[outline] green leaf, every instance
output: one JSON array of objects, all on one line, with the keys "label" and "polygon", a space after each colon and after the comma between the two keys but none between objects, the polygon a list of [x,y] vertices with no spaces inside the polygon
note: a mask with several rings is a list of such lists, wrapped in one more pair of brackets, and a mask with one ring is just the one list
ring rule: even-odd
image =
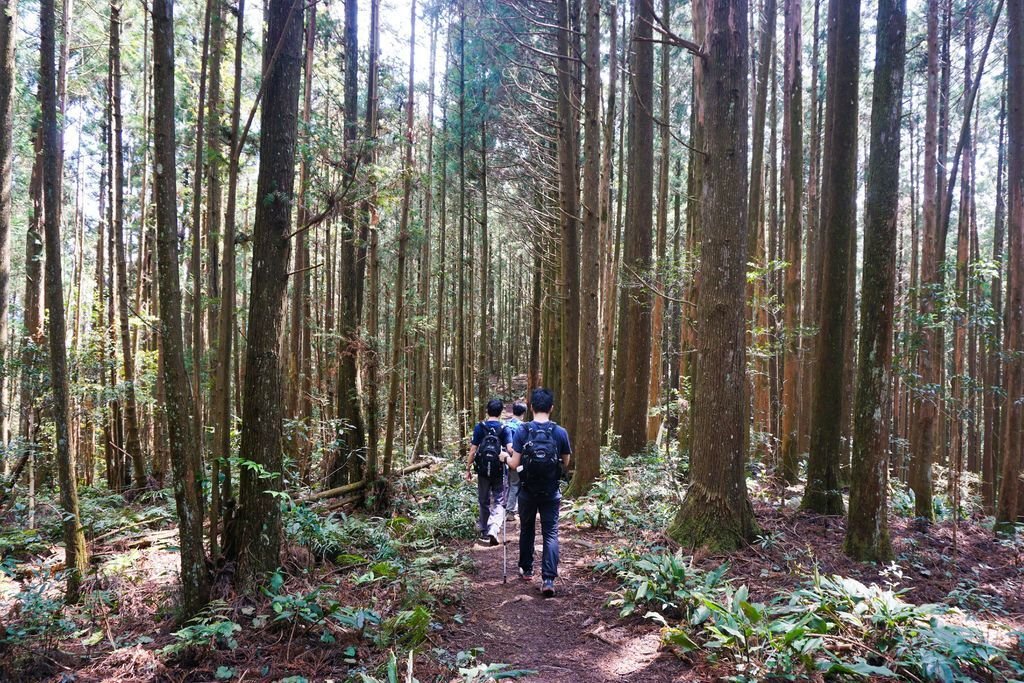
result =
[{"label": "green leaf", "polygon": [[677,628],[666,628],[662,630],[662,641],[666,643],[680,648],[687,652],[699,649],[699,647],[684,630]]},{"label": "green leaf", "polygon": [[234,668],[227,666],[222,666],[218,667],[215,673],[215,678],[218,680],[229,680],[235,676],[235,672]]}]

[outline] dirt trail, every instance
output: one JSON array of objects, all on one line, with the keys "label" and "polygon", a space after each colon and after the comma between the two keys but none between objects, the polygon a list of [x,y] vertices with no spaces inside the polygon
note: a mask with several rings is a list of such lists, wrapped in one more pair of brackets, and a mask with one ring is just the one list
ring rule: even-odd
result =
[{"label": "dirt trail", "polygon": [[619,623],[616,611],[603,607],[615,583],[590,571],[596,547],[563,518],[560,532],[561,560],[555,598],[545,599],[540,592],[540,526],[538,521],[534,578],[529,582],[519,579],[517,570],[519,527],[513,520],[508,522],[508,584],[502,584],[502,546],[488,547],[475,544],[466,550],[471,554],[477,569],[470,594],[464,602],[465,621],[451,630],[444,642],[450,649],[467,650],[476,647],[484,647],[483,661],[507,663],[514,668],[535,670],[535,674],[524,680],[558,683],[599,683],[627,681],[661,682],[706,680],[672,654],[659,650],[659,632],[649,624]]}]

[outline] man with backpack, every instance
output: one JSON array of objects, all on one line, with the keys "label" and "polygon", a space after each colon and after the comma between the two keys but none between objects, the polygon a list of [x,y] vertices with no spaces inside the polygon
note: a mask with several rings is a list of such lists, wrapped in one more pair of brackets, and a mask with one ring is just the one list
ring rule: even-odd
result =
[{"label": "man with backpack", "polygon": [[[512,469],[508,469],[508,488],[505,508],[508,515],[514,518],[518,511],[518,497],[521,486],[519,473]],[[523,423],[522,420],[527,410],[527,406],[519,401],[515,401],[512,407],[513,416],[505,422],[505,426],[509,436],[509,444],[511,445],[513,439],[518,430]]]},{"label": "man with backpack", "polygon": [[471,482],[474,471],[477,476],[479,511],[479,517],[477,525],[481,540],[493,546],[499,545],[498,534],[504,518],[504,512],[506,481],[506,461],[508,457],[509,434],[499,418],[504,408],[504,403],[499,399],[491,399],[486,406],[487,419],[477,424],[474,429],[467,461],[466,481]]},{"label": "man with backpack", "polygon": [[534,420],[521,424],[512,441],[512,454],[508,462],[510,469],[518,471],[522,484],[518,498],[520,518],[520,547],[519,568],[521,579],[529,581],[533,576],[536,517],[540,514],[543,542],[541,575],[542,579],[542,592],[545,597],[553,597],[559,559],[558,525],[561,497],[559,483],[569,466],[571,447],[567,431],[549,419],[554,404],[552,392],[546,388],[537,388],[530,394]]}]

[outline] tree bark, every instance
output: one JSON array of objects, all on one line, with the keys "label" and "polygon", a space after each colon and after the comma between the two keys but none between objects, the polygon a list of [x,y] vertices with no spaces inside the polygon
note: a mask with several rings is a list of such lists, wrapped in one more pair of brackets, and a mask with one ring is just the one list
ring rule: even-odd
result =
[{"label": "tree bark", "polygon": [[1009,239],[1007,273],[1007,312],[1005,345],[1006,357],[1004,383],[1006,411],[1002,426],[1003,462],[996,519],[998,531],[1008,531],[1019,518],[1018,504],[1021,467],[1021,431],[1024,420],[1024,405],[1020,399],[1024,391],[1024,360],[1021,355],[1024,350],[1024,252],[1024,0],[1008,0],[1007,33],[1007,168],[1008,200],[1007,231]]},{"label": "tree bark", "polygon": [[623,258],[624,277],[620,291],[620,307],[616,367],[615,417],[614,428],[620,439],[619,450],[624,455],[632,455],[643,451],[647,444],[647,397],[650,381],[650,367],[652,295],[644,280],[649,277],[652,264],[652,218],[654,153],[653,130],[653,47],[651,36],[654,20],[652,3],[647,0],[633,0],[634,20],[630,67],[633,77],[629,109],[629,142],[627,216]]},{"label": "tree bark", "polygon": [[9,407],[7,403],[8,373],[6,366],[9,341],[8,308],[10,277],[10,258],[12,203],[13,125],[14,82],[17,0],[0,0],[0,358],[5,361],[4,371],[0,373],[0,444],[6,446],[8,442]]},{"label": "tree bark", "polygon": [[880,0],[878,8],[869,161],[866,183],[865,251],[862,284],[858,377],[854,407],[854,427],[849,518],[844,546],[848,555],[860,561],[888,562],[892,557],[887,521],[887,491],[889,464],[889,441],[892,406],[891,400],[897,240],[899,205],[899,164],[906,34],[906,0]]},{"label": "tree bark", "polygon": [[88,563],[83,527],[80,519],[74,451],[69,430],[69,394],[61,258],[62,247],[60,234],[62,157],[63,139],[58,127],[55,69],[55,10],[53,0],[40,0],[40,75],[41,109],[43,214],[46,259],[44,296],[47,312],[52,402],[62,521],[66,557],[67,583],[65,598],[68,603],[78,603],[80,588]]},{"label": "tree bark", "polygon": [[781,442],[780,476],[786,483],[793,484],[798,481],[800,460],[799,443],[800,428],[799,419],[800,386],[801,252],[803,169],[802,44],[802,13],[801,0],[784,0],[785,25],[784,50],[783,121],[783,187],[785,210],[785,255],[786,265],[784,296],[784,350]]},{"label": "tree bark", "polygon": [[600,412],[601,378],[596,369],[599,360],[598,349],[601,338],[599,328],[600,311],[599,296],[601,265],[601,191],[600,62],[600,0],[587,0],[585,8],[586,20],[586,41],[583,121],[584,129],[583,206],[580,299],[582,324],[579,349],[579,366],[582,370],[579,377],[578,405],[588,406],[588,410],[578,411],[575,436],[575,472],[568,491],[569,495],[583,495],[600,475]]},{"label": "tree bark", "polygon": [[700,205],[700,283],[696,306],[697,330],[697,355],[693,391],[691,471],[691,485],[667,533],[683,546],[725,550],[739,547],[754,537],[757,529],[746,488],[745,450],[748,421],[744,298],[747,260],[748,92],[746,85],[749,55],[746,0],[709,0],[706,5],[706,52],[700,72],[700,98],[695,102],[696,116],[704,132],[704,158]]},{"label": "tree bark", "polygon": [[843,377],[846,362],[847,307],[853,305],[848,292],[848,270],[856,223],[856,184],[859,53],[859,0],[830,0],[829,15],[828,73],[822,191],[821,219],[819,225],[824,245],[821,278],[820,328],[815,363],[814,394],[811,419],[811,446],[806,487],[802,503],[803,508],[822,514],[842,514],[843,504],[840,483]]},{"label": "tree bark", "polygon": [[280,336],[290,250],[291,216],[294,197],[298,103],[303,55],[303,5],[300,0],[270,0],[266,11],[267,23],[263,63],[268,64],[270,55],[277,51],[277,59],[266,71],[261,117],[260,157],[253,236],[253,261],[247,329],[246,368],[242,410],[241,457],[255,465],[241,468],[238,537],[238,582],[250,590],[265,573],[278,567],[281,538],[280,503],[274,493],[283,490],[282,394],[280,352]]},{"label": "tree bark", "polygon": [[154,188],[156,200],[157,247],[162,359],[166,415],[177,512],[179,521],[183,617],[188,618],[198,613],[208,603],[210,583],[203,546],[203,524],[204,510],[201,486],[203,475],[194,425],[196,406],[190,390],[184,358],[178,252],[176,179],[174,61],[173,0],[154,0],[152,5],[154,110],[153,123],[154,147]]}]

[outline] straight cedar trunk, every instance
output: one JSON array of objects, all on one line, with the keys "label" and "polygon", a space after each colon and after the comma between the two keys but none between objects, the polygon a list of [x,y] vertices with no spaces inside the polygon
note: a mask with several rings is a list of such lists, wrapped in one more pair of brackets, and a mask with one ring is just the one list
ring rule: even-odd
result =
[{"label": "straight cedar trunk", "polygon": [[[309,174],[309,153],[301,152],[298,178],[299,196],[297,215],[296,240],[289,332],[289,380],[287,390],[287,418],[295,421],[295,428],[287,443],[291,456],[297,464],[301,481],[308,482],[311,431],[310,372],[310,328],[313,322],[310,318],[310,236],[308,196]],[[312,4],[309,10],[304,35],[302,122],[303,147],[308,147],[312,100],[312,77],[316,29],[316,5]]]},{"label": "straight cedar trunk", "polygon": [[807,192],[807,242],[802,310],[802,332],[800,404],[797,422],[800,434],[798,451],[801,455],[809,451],[814,361],[818,337],[817,333],[820,296],[821,242],[819,235],[819,207],[822,111],[823,100],[820,96],[820,12],[822,0],[814,0],[812,31],[812,50],[809,125],[809,150]]},{"label": "straight cedar trunk", "polygon": [[1006,333],[1004,347],[1007,352],[1004,377],[1005,403],[1006,409],[1002,425],[1003,463],[996,517],[997,529],[1001,531],[1013,530],[1011,525],[1019,519],[1020,512],[1018,504],[1021,467],[1021,431],[1024,420],[1024,405],[1020,399],[1024,391],[1024,360],[1020,354],[1024,349],[1024,208],[1024,0],[1008,0],[1007,34],[1007,165],[1008,202],[1007,229],[1008,241]]},{"label": "straight cedar trunk", "polygon": [[[747,221],[748,257],[758,269],[763,269],[767,262],[765,250],[764,231],[765,200],[764,193],[764,144],[769,84],[768,79],[774,47],[776,16],[776,0],[765,0],[758,46],[758,59],[756,79],[752,85],[755,93],[754,107],[752,119],[752,144]],[[753,405],[754,413],[752,427],[754,431],[763,434],[770,431],[769,391],[767,359],[763,353],[758,353],[754,360]],[[765,278],[758,277],[747,284],[748,320],[750,327],[750,341],[755,348],[765,351],[768,343],[765,331],[755,334],[754,328],[763,327],[763,308],[766,304]]]},{"label": "straight cedar trunk", "polygon": [[570,0],[557,0],[558,28],[557,43],[559,56],[557,70],[558,153],[561,244],[561,280],[563,284],[560,294],[562,305],[561,391],[557,393],[559,421],[572,434],[577,434],[578,406],[587,405],[597,397],[582,397],[578,389],[581,369],[579,354],[581,317],[580,272],[579,187],[578,119],[576,109],[577,65],[572,59],[578,52],[570,39]]},{"label": "straight cedar trunk", "polygon": [[857,388],[854,403],[854,425],[849,518],[844,546],[847,554],[859,561],[888,562],[892,557],[887,521],[887,497],[890,425],[892,414],[892,351],[893,347],[899,195],[900,144],[906,35],[906,0],[880,0],[878,8],[869,158],[865,194],[866,213]]},{"label": "straight cedar trunk", "polygon": [[[0,0],[0,359],[7,360],[9,341],[8,308],[10,276],[11,216],[12,203],[13,118],[16,21],[17,11],[16,0]],[[0,375],[0,444],[6,446],[8,442],[8,423],[9,407],[7,402],[8,372],[4,371]]]},{"label": "straight cedar trunk", "polygon": [[[447,236],[447,208],[448,126],[447,110],[449,98],[446,76],[442,108],[441,140],[442,144],[439,213],[439,244],[440,248],[438,268],[437,301],[437,316],[435,320],[435,355],[433,393],[433,408],[434,436],[433,447],[436,453],[443,450],[442,394],[445,351],[444,339],[447,292],[446,246]],[[449,48],[445,67],[450,67],[451,44],[449,27]],[[449,68],[445,68],[445,73],[449,73]]]},{"label": "straight cedar trunk", "polygon": [[423,437],[417,436],[412,453],[418,454],[423,452],[422,443],[428,444],[427,449],[432,451],[438,438],[434,430],[435,422],[431,419],[430,410],[434,379],[431,373],[430,356],[430,334],[427,322],[429,313],[430,287],[433,214],[433,187],[434,179],[433,162],[436,47],[439,19],[436,15],[431,19],[430,32],[430,71],[427,102],[426,177],[423,210],[424,236],[419,255],[418,305],[417,315],[424,323],[424,328],[418,333],[415,377],[417,378],[416,407],[414,411],[416,428],[424,424]]},{"label": "straight cedar trunk", "polygon": [[63,141],[57,125],[57,99],[55,69],[55,10],[53,0],[40,0],[40,68],[43,214],[46,259],[44,292],[50,353],[51,413],[54,421],[56,454],[67,571],[66,602],[73,604],[79,601],[81,583],[88,566],[88,560],[83,528],[80,518],[75,461],[69,429],[69,394],[64,303],[62,282],[60,221],[61,217],[60,178]]},{"label": "straight cedar trunk", "polygon": [[576,424],[574,457],[575,471],[567,495],[584,495],[600,475],[600,410],[594,404],[601,394],[601,377],[596,370],[599,361],[598,348],[601,338],[599,328],[600,305],[599,300],[601,257],[600,249],[601,201],[600,53],[600,0],[587,0],[585,7],[586,23],[586,51],[584,59],[586,72],[583,113],[584,139],[582,248],[580,268],[580,319],[582,323],[579,351],[579,404],[589,406],[587,410],[579,411]]},{"label": "straight cedar trunk", "polygon": [[748,90],[746,86],[749,55],[746,0],[706,0],[705,56],[701,70],[696,115],[704,134],[704,159],[700,203],[700,284],[696,307],[698,345],[693,390],[691,469],[691,485],[667,533],[683,546],[725,550],[738,548],[753,538],[757,530],[746,488],[745,449],[748,421],[745,328],[745,306],[748,158]]},{"label": "straight cedar trunk", "polygon": [[618,35],[617,18],[618,0],[614,0],[608,7],[609,49],[609,71],[608,96],[603,127],[603,143],[600,192],[601,250],[602,258],[601,293],[602,374],[601,417],[599,425],[602,446],[607,443],[607,432],[610,415],[610,391],[612,383],[612,345],[614,334],[617,275],[615,255],[618,249],[618,225],[612,220],[612,172],[614,156],[616,106],[616,85],[619,71],[618,58]]},{"label": "straight cedar trunk", "polygon": [[[414,116],[414,85],[416,0],[412,0],[410,14],[410,56],[409,75],[406,105],[406,132],[403,180],[403,195],[398,240],[397,277],[394,314],[395,320],[389,385],[383,465],[383,475],[388,478],[392,471],[394,443],[399,394],[400,365],[403,357],[405,314],[405,273],[406,255],[410,238],[409,227],[409,217],[412,198]],[[486,149],[486,137],[484,143]]]},{"label": "straight cedar trunk", "polygon": [[468,431],[469,409],[466,399],[467,394],[465,322],[465,291],[466,287],[465,276],[466,265],[465,261],[466,215],[465,115],[466,93],[465,64],[465,0],[459,0],[459,89],[458,108],[459,130],[459,222],[457,283],[456,334],[455,370],[454,385],[456,420],[459,448],[459,459],[464,462],[467,455],[466,435]]},{"label": "straight cedar trunk", "polygon": [[480,228],[480,287],[478,296],[479,300],[479,335],[477,343],[477,419],[481,421],[486,418],[485,407],[488,397],[490,375],[494,367],[490,364],[491,356],[491,304],[493,297],[493,286],[491,280],[488,211],[488,196],[487,135],[486,131],[487,111],[487,91],[486,84],[482,84],[480,98],[481,107],[480,124],[481,135],[479,177],[479,188],[482,206],[478,221]]},{"label": "straight cedar trunk", "polygon": [[[342,231],[339,270],[341,290],[341,309],[339,317],[339,366],[337,382],[337,408],[338,432],[332,462],[326,478],[327,485],[332,488],[354,481],[350,476],[356,462],[365,456],[366,441],[358,383],[358,356],[361,343],[358,332],[361,310],[358,294],[360,275],[357,262],[358,256],[355,203],[353,197],[345,197],[342,212]],[[354,183],[358,164],[358,152],[356,141],[358,130],[358,63],[357,0],[347,0],[345,7],[344,52],[345,56],[344,106],[343,110],[345,155],[343,174],[346,185],[350,186]]]},{"label": "straight cedar trunk", "polygon": [[[939,92],[938,0],[927,0],[927,76],[922,206],[923,214],[923,234],[922,239],[920,313],[921,319],[929,319],[935,312],[937,301],[937,288],[941,286],[942,276],[940,266],[942,255],[938,250],[937,177],[937,139]],[[933,518],[931,471],[935,448],[937,409],[935,391],[922,388],[916,394],[916,417],[911,434],[911,462],[908,480],[915,495],[915,515],[929,520]],[[933,326],[925,326],[922,332],[922,340],[918,355],[918,374],[923,385],[934,387],[939,385],[941,359],[938,332]]]},{"label": "straight cedar trunk", "polygon": [[1002,375],[1001,331],[1002,327],[1002,274],[1003,246],[1005,239],[1005,212],[1004,189],[1006,96],[1005,87],[1000,100],[996,195],[992,260],[997,266],[991,281],[991,310],[995,312],[992,325],[986,335],[986,374],[984,400],[984,429],[982,467],[982,502],[985,513],[995,515],[996,476],[997,464],[1000,460],[1000,417],[1003,403],[998,389],[1001,385]]},{"label": "straight cedar trunk", "polygon": [[111,226],[115,243],[118,313],[123,375],[125,386],[124,412],[125,422],[125,448],[132,460],[133,470],[133,486],[140,491],[146,487],[145,458],[141,444],[137,403],[135,389],[135,363],[130,330],[128,305],[129,293],[126,268],[127,264],[124,231],[124,157],[122,128],[121,86],[120,5],[110,2],[110,64],[111,102],[113,127],[112,136],[113,145],[112,152],[114,162],[112,167],[113,221]]},{"label": "straight cedar trunk", "polygon": [[[361,204],[360,231],[361,254],[358,281],[361,293],[365,282],[369,287],[369,295],[366,299],[365,341],[363,359],[366,394],[367,444],[364,475],[361,460],[352,461],[351,479],[357,480],[363,476],[370,481],[376,480],[379,471],[380,367],[381,342],[380,337],[380,300],[381,296],[379,248],[379,230],[376,224],[379,203],[376,177],[371,174],[368,180],[367,197]],[[365,142],[363,163],[372,168],[378,160],[379,56],[379,0],[370,0],[370,28],[367,67],[367,87],[365,121]]]},{"label": "straight cedar trunk", "polygon": [[[207,281],[209,300],[207,315],[211,365],[211,385],[209,411],[214,438],[211,447],[211,501],[209,519],[210,555],[216,558],[220,553],[218,530],[223,507],[230,496],[230,487],[222,488],[222,480],[230,481],[228,458],[230,454],[230,437],[224,443],[225,421],[230,417],[230,409],[225,407],[225,399],[230,383],[227,369],[230,364],[230,338],[226,342],[220,326],[220,318],[227,316],[233,325],[234,289],[234,277],[233,252],[233,237],[224,243],[224,268],[230,258],[232,271],[230,284],[221,280],[221,266],[218,242],[221,238],[222,151],[221,92],[221,66],[225,45],[225,37],[223,4],[218,0],[214,0],[211,22],[210,77],[209,106],[207,112],[207,194],[208,258]],[[229,346],[229,355],[220,354],[220,346],[223,342]],[[239,0],[238,13],[244,13],[244,1]],[[234,220],[233,215],[225,215],[224,224]],[[229,130],[234,141],[236,127]],[[222,476],[222,467],[227,471],[227,476]],[[233,147],[228,153],[233,157]]]},{"label": "straight cedar trunk", "polygon": [[203,499],[201,486],[203,474],[193,422],[196,410],[185,365],[182,331],[181,292],[179,275],[174,116],[174,55],[173,0],[154,0],[152,5],[154,110],[153,115],[155,212],[157,231],[157,249],[162,371],[166,399],[164,403],[167,425],[177,513],[179,521],[182,595],[182,616],[187,619],[197,614],[209,600],[210,582],[203,545]]},{"label": "straight cedar trunk", "polygon": [[[240,496],[238,534],[238,581],[243,588],[252,589],[264,574],[278,567],[281,538],[280,503],[274,494],[283,489],[282,396],[279,342],[290,252],[291,214],[294,196],[298,103],[303,55],[303,9],[298,0],[272,0],[268,3],[266,36],[264,44],[265,82],[261,115],[260,158],[255,219],[253,229],[253,261],[247,329],[246,372],[243,395],[240,456],[262,469],[242,468],[240,475]],[[277,59],[271,64],[269,55],[277,52]]]},{"label": "straight cedar trunk", "polygon": [[784,259],[787,263],[783,299],[784,350],[780,470],[780,476],[788,484],[795,484],[799,478],[800,453],[799,449],[800,353],[801,259],[801,205],[803,182],[802,49],[801,45],[802,19],[801,0],[784,0],[785,27],[784,44],[783,123],[783,190],[785,209],[785,236]]},{"label": "straight cedar trunk", "polygon": [[652,264],[652,217],[654,154],[653,131],[653,45],[651,38],[654,16],[652,3],[647,0],[633,0],[633,30],[630,67],[633,77],[629,107],[629,142],[627,214],[623,259],[624,277],[620,293],[620,307],[616,367],[615,415],[614,430],[620,437],[619,451],[624,455],[632,455],[643,451],[647,444],[647,399],[651,369],[650,364],[652,304],[651,292],[642,280],[650,271]]},{"label": "straight cedar trunk", "polygon": [[822,514],[843,514],[843,504],[839,478],[843,450],[841,437],[843,380],[846,359],[847,308],[855,303],[850,300],[847,281],[853,234],[856,228],[856,184],[860,6],[859,0],[830,0],[829,13],[828,73],[820,230],[824,244],[821,277],[820,329],[817,342],[811,421],[811,448],[808,463],[807,484],[802,503],[805,509]]},{"label": "straight cedar trunk", "polygon": [[[234,63],[234,88],[232,97],[231,134],[227,196],[224,220],[221,302],[218,320],[217,362],[211,399],[211,411],[214,429],[213,452],[213,472],[222,474],[213,481],[219,481],[220,492],[218,500],[225,511],[229,505],[233,506],[230,465],[229,460],[231,453],[230,443],[232,422],[231,399],[231,372],[235,322],[236,286],[236,266],[235,243],[237,195],[239,169],[241,92],[245,2],[240,0],[236,9],[236,33]],[[211,552],[215,552],[218,546],[220,510],[211,511]]]}]

